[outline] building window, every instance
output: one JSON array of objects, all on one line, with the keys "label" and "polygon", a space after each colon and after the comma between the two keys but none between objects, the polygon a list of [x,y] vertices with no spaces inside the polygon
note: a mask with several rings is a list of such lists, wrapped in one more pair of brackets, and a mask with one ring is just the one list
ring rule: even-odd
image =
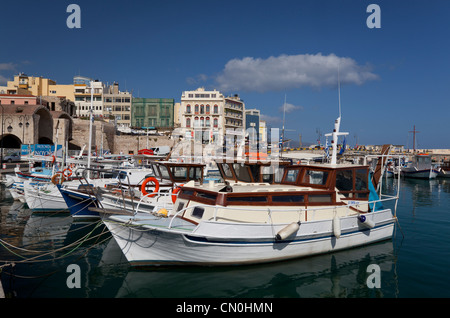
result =
[{"label": "building window", "polygon": [[206,127],[210,127],[210,117],[206,117],[205,125]]},{"label": "building window", "polygon": [[156,116],[157,114],[156,106],[152,106],[154,105],[151,106],[148,108],[149,112],[149,116]]},{"label": "building window", "polygon": [[213,123],[214,128],[217,128],[218,126],[218,119],[216,118],[214,118]]},{"label": "building window", "polygon": [[214,114],[218,114],[218,105],[214,105]]},{"label": "building window", "polygon": [[194,128],[199,127],[199,118],[197,117],[195,117],[194,122]]},{"label": "building window", "polygon": [[192,106],[188,105],[186,107],[186,113],[189,113],[190,115],[191,111],[191,107]]},{"label": "building window", "polygon": [[200,127],[204,127],[204,117],[201,117],[200,120]]},{"label": "building window", "polygon": [[199,112],[199,105],[197,105],[199,104],[195,105],[195,114],[198,114]]},{"label": "building window", "polygon": [[206,105],[206,114],[209,114],[210,112],[210,105]]},{"label": "building window", "polygon": [[204,110],[204,105],[200,105],[200,114],[204,114],[205,108]]},{"label": "building window", "polygon": [[191,120],[192,119],[188,118],[186,120],[186,127],[190,128],[191,126]]}]

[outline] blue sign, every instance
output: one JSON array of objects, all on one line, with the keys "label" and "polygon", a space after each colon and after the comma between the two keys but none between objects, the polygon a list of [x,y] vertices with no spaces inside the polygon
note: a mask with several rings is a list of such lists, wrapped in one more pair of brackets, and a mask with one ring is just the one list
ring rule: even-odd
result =
[{"label": "blue sign", "polygon": [[[55,151],[55,147],[54,145],[44,144],[35,144],[31,145],[22,145],[21,150],[21,156],[26,155],[45,156],[49,156],[53,155]],[[57,156],[62,156],[62,145],[57,145]]]}]

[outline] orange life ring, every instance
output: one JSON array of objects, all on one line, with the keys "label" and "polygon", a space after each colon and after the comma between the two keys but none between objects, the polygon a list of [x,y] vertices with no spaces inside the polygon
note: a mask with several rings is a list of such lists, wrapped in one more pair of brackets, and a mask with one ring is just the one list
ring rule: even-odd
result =
[{"label": "orange life ring", "polygon": [[172,194],[172,202],[175,203],[177,198],[177,194],[181,189],[181,187],[185,184],[182,184],[177,187],[173,189]]},{"label": "orange life ring", "polygon": [[[65,168],[67,169],[64,169],[62,173],[63,173],[64,177],[68,178],[69,177],[72,175],[72,170],[69,168]],[[68,174],[64,173],[67,171],[70,173]]]},{"label": "orange life ring", "polygon": [[51,181],[52,183],[56,185],[57,184],[62,184],[65,180],[65,178],[62,172],[58,171],[60,172],[56,172],[55,175],[52,176]]},{"label": "orange life ring", "polygon": [[[159,190],[159,183],[157,179],[153,177],[148,177],[150,178],[145,179],[141,186],[141,191],[144,196],[153,197],[156,195]],[[155,188],[152,194],[149,194],[146,190],[146,186],[148,182],[152,182],[155,184]]]},{"label": "orange life ring", "polygon": [[50,163],[54,164],[56,160],[56,159],[55,155],[52,155],[52,162]]}]

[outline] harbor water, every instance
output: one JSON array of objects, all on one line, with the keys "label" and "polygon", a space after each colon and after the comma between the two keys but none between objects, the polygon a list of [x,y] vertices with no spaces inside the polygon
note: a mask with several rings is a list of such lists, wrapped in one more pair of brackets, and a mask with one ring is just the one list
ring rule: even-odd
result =
[{"label": "harbor water", "polygon": [[[23,204],[13,200],[5,188],[1,188],[0,249],[1,280],[6,298],[194,298],[198,297],[207,298],[326,298],[435,298],[450,297],[450,274],[450,183],[450,179],[423,180],[402,179],[397,212],[399,223],[391,240],[335,253],[263,265],[214,267],[156,267],[135,269],[129,266],[120,249],[100,221],[89,222],[75,221],[67,214],[34,214]],[[387,193],[395,194],[398,180],[386,178],[383,183]],[[380,286],[372,284],[376,280]]]}]

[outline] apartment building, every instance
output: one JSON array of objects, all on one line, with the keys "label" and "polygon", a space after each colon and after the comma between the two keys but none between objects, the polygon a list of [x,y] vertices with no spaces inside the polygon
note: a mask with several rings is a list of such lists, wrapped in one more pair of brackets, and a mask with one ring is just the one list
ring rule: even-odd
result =
[{"label": "apartment building", "polygon": [[120,128],[124,128],[131,127],[131,119],[132,97],[132,93],[125,91],[123,92],[119,90],[119,84],[115,82],[113,84],[105,87],[103,91],[103,117],[108,118],[115,121],[116,126]]},{"label": "apartment building", "polygon": [[181,128],[185,129],[185,136],[197,140],[201,140],[205,143],[212,141],[216,141],[223,145],[225,135],[232,136],[242,136],[245,126],[245,105],[238,95],[230,96],[226,97],[217,90],[207,91],[202,87],[192,91],[186,91],[182,93],[180,109],[180,120]]},{"label": "apartment building", "polygon": [[174,99],[166,98],[132,98],[131,117],[131,126],[138,128],[146,127],[159,128],[174,128]]},{"label": "apartment building", "polygon": [[64,85],[58,84],[53,80],[47,78],[41,77],[29,76],[23,73],[19,73],[18,75],[14,76],[14,80],[8,81],[6,86],[0,86],[0,94],[19,95],[49,96],[55,97],[64,98],[71,101],[75,101],[74,94],[74,84]]},{"label": "apartment building", "polygon": [[[74,100],[76,109],[76,113],[78,117],[86,117],[90,116],[90,110],[92,106],[93,116],[98,117],[103,116],[103,89],[104,87],[102,82],[97,80],[93,81],[89,78],[81,76],[75,76],[73,80],[74,90]],[[91,81],[93,84],[93,99],[91,103]]]}]

